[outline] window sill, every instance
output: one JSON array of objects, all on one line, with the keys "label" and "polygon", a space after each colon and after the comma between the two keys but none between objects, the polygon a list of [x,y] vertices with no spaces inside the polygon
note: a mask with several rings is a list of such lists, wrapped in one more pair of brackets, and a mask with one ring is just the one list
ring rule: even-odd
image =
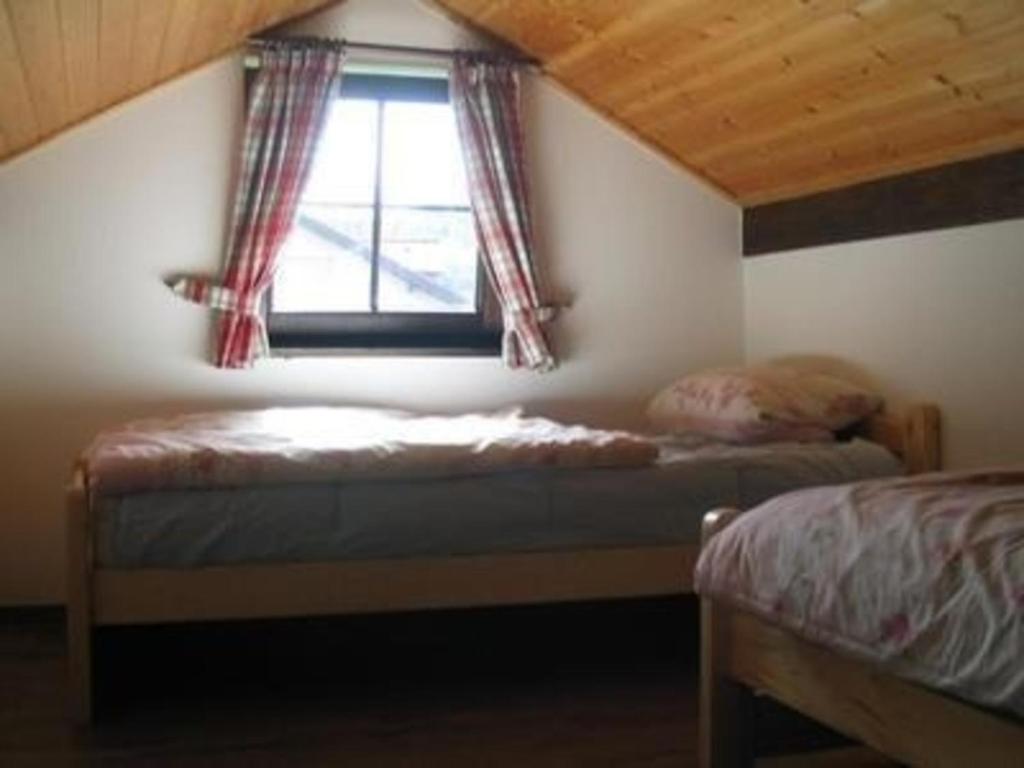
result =
[{"label": "window sill", "polygon": [[495,357],[501,355],[501,333],[497,331],[480,331],[417,333],[402,332],[380,333],[346,333],[293,330],[285,331],[271,329],[269,336],[272,357],[305,357],[314,356],[349,357],[353,356],[456,357]]},{"label": "window sill", "polygon": [[305,358],[382,357],[423,357],[496,358],[501,356],[501,349],[496,347],[478,348],[471,347],[459,348],[448,347],[440,348],[411,347],[407,348],[381,347],[280,347],[271,349],[269,357],[282,359]]}]

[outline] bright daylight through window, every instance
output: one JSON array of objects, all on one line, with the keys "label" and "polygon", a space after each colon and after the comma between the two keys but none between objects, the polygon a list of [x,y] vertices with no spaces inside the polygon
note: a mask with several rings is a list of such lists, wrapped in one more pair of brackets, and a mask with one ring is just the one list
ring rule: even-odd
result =
[{"label": "bright daylight through window", "polygon": [[295,224],[282,250],[270,298],[269,324],[273,346],[497,349],[497,331],[484,327],[485,277],[481,271],[454,111],[448,101],[446,79],[359,75],[348,75],[340,96],[332,106],[297,213]]}]

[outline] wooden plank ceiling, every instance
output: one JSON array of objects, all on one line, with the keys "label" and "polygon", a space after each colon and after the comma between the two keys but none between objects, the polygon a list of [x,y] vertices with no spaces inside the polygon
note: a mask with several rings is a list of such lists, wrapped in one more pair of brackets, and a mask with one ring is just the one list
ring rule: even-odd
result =
[{"label": "wooden plank ceiling", "polygon": [[332,2],[328,0],[0,0],[0,161],[76,123],[138,93],[208,61],[243,42],[247,35]]},{"label": "wooden plank ceiling", "polygon": [[[1024,0],[436,0],[451,15],[541,59],[545,72],[666,156],[697,173],[745,205],[767,202],[1024,146]],[[0,161],[103,109],[220,55],[255,32],[332,2],[328,0],[0,0]]]},{"label": "wooden plank ceiling", "polygon": [[452,14],[541,59],[546,72],[616,122],[746,205],[773,201],[1024,146],[1024,0],[438,0]]}]

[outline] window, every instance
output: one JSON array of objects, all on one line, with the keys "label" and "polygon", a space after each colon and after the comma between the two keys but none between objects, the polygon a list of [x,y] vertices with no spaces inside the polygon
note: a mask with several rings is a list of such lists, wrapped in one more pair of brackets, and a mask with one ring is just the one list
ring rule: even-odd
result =
[{"label": "window", "polygon": [[446,78],[348,74],[330,112],[298,210],[294,226],[281,251],[278,270],[268,299],[268,326],[272,348],[343,348],[498,353],[501,333],[479,257],[453,109],[449,103]]}]

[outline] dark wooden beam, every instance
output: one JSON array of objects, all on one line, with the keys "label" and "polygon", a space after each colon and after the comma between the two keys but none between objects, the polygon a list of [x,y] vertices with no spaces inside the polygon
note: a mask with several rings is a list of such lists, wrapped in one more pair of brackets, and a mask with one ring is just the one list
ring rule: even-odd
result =
[{"label": "dark wooden beam", "polygon": [[1024,217],[1024,149],[870,182],[800,198],[748,208],[743,213],[743,252],[746,257],[806,247],[975,224]]}]

